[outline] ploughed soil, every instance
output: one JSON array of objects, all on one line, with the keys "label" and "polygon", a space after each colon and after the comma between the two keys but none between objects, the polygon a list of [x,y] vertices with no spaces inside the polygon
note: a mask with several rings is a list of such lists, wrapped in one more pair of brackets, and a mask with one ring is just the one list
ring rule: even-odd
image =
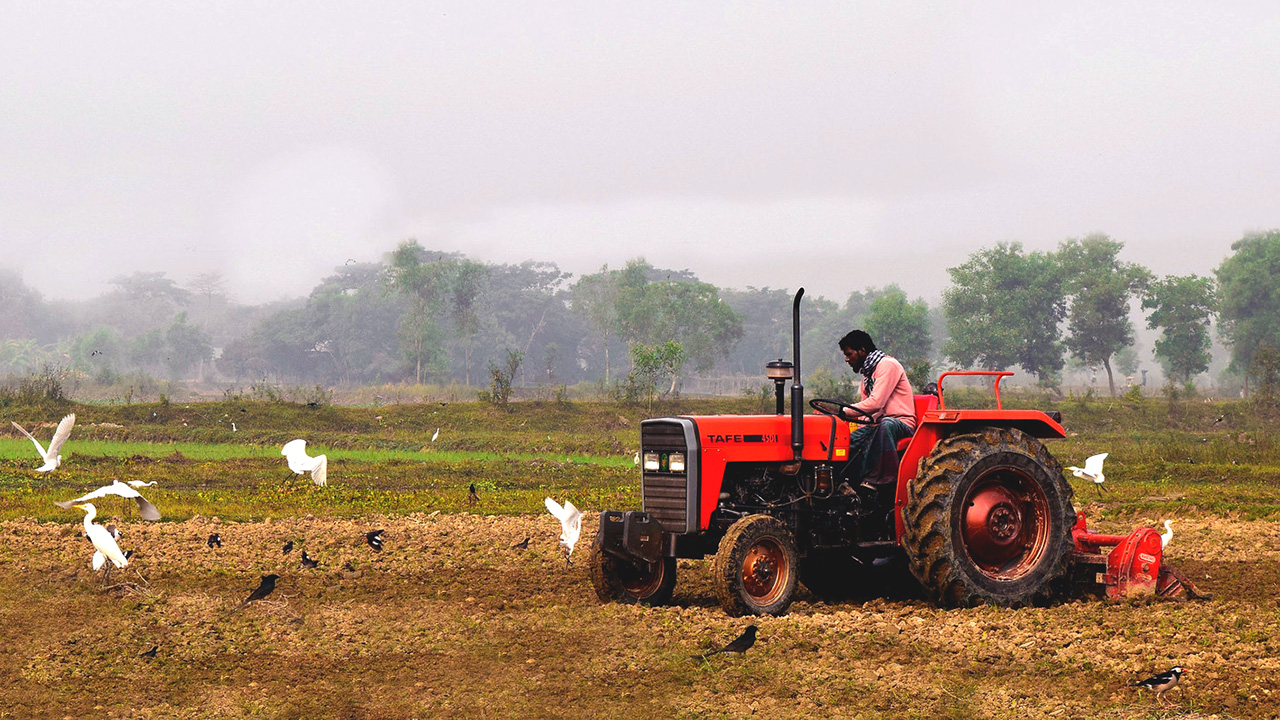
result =
[{"label": "ploughed soil", "polygon": [[[76,523],[0,522],[0,718],[196,718],[241,717],[370,718],[453,717],[766,717],[1061,718],[1280,717],[1280,524],[1258,521],[1180,519],[1166,556],[1214,598],[1200,601],[1114,602],[1087,599],[1028,609],[940,609],[908,596],[885,596],[868,586],[865,598],[827,604],[802,591],[787,616],[731,618],[718,607],[705,562],[681,561],[673,605],[656,609],[598,602],[584,565],[595,522],[589,512],[572,566],[557,544],[559,525],[550,515],[501,517],[465,513],[336,519],[301,517],[240,524],[199,517],[182,522],[119,521],[122,548],[135,550],[130,566],[105,577],[89,568],[93,549]],[[1176,665],[1189,671],[1164,705],[1130,683]],[[752,621],[759,626],[759,642],[744,655],[695,657],[734,638]],[[281,575],[273,594],[240,608],[265,573]],[[365,532],[384,528],[384,549],[379,553],[365,543]],[[126,515],[126,506],[109,497],[99,512]],[[303,549],[322,564],[313,570],[299,566]],[[206,539],[216,531],[223,546],[210,549]],[[528,550],[511,547],[528,536]]]}]

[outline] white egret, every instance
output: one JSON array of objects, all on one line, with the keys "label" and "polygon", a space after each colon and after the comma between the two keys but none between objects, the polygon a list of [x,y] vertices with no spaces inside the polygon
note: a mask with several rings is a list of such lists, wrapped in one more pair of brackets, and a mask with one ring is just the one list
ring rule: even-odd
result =
[{"label": "white egret", "polygon": [[1165,532],[1161,534],[1162,549],[1168,545],[1174,534],[1172,527],[1172,520],[1164,520],[1163,524],[1165,529]]},{"label": "white egret", "polygon": [[96,515],[96,508],[92,503],[74,504],[75,508],[84,510],[86,514],[83,523],[85,532],[96,549],[92,562],[92,567],[95,571],[101,569],[106,559],[110,559],[116,568],[124,568],[128,562],[112,535],[103,527],[92,522]]},{"label": "white egret", "polygon": [[23,427],[15,422],[11,421],[12,425],[30,439],[35,446],[44,464],[35,471],[40,472],[49,472],[60,466],[63,457],[59,454],[60,449],[68,438],[75,422],[75,413],[64,416],[58,425],[47,449]]},{"label": "white egret", "polygon": [[322,454],[314,457],[307,455],[305,450],[306,441],[302,439],[295,439],[285,444],[282,449],[281,454],[286,457],[289,468],[297,474],[310,473],[315,484],[322,487],[327,484],[327,456]]},{"label": "white egret", "polygon": [[144,520],[157,521],[161,519],[161,514],[155,506],[144,498],[138,491],[129,485],[116,479],[111,485],[105,486],[70,501],[54,502],[57,506],[66,509],[87,501],[103,497],[107,495],[115,495],[134,500],[138,506],[140,515]]},{"label": "white egret", "polygon": [[1103,473],[1103,466],[1104,460],[1108,457],[1108,453],[1100,453],[1087,458],[1084,469],[1070,465],[1067,469],[1073,473],[1077,478],[1093,481],[1101,497],[1102,492],[1102,485],[1105,481],[1105,476]]},{"label": "white egret", "polygon": [[562,506],[548,496],[544,501],[545,505],[550,513],[559,520],[562,526],[562,532],[560,536],[560,544],[568,550],[568,555],[565,559],[568,561],[580,536],[581,530],[581,512],[568,500]]},{"label": "white egret", "polygon": [[440,432],[440,428],[438,427],[433,434],[430,441],[435,442],[438,437]]}]

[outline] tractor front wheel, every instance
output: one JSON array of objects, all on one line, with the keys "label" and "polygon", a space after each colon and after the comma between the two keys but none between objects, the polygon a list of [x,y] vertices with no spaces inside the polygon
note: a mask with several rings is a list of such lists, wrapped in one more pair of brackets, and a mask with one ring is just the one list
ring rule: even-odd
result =
[{"label": "tractor front wheel", "polygon": [[721,540],[712,565],[712,575],[717,595],[724,610],[731,615],[782,615],[792,602],[798,580],[798,560],[795,540],[790,530],[779,520],[767,515],[749,515],[736,521]]},{"label": "tractor front wheel", "polygon": [[921,460],[919,472],[909,487],[903,513],[905,532],[902,540],[912,572],[935,601],[946,606],[971,606],[984,603],[1005,606],[1023,606],[1048,600],[1056,582],[1067,572],[1072,544],[1071,529],[1075,521],[1072,489],[1063,476],[1062,468],[1038,439],[1012,428],[985,428],[978,432],[952,436],[941,441],[929,456]]},{"label": "tractor front wheel", "polygon": [[601,537],[598,532],[590,548],[589,565],[589,575],[598,598],[603,602],[637,603],[656,606],[668,603],[672,597],[676,580],[676,557],[664,557],[653,563],[639,561],[633,563],[614,557],[603,550]]}]

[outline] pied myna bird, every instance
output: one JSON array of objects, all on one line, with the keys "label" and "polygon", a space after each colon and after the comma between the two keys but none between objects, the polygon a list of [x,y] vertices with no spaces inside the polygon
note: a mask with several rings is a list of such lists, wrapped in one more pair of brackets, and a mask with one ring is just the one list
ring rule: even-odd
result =
[{"label": "pied myna bird", "polygon": [[1180,667],[1175,667],[1167,671],[1134,683],[1133,686],[1155,691],[1158,704],[1162,703],[1164,693],[1178,685],[1180,678],[1186,671]]},{"label": "pied myna bird", "polygon": [[365,539],[367,544],[376,552],[381,552],[383,548],[383,542],[382,535],[384,531],[382,528],[366,533]]}]

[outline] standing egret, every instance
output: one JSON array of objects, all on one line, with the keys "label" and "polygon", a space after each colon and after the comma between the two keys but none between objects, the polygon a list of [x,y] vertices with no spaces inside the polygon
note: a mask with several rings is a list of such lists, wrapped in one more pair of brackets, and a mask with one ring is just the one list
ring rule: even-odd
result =
[{"label": "standing egret", "polygon": [[86,514],[83,523],[85,532],[96,549],[92,559],[92,568],[96,571],[102,568],[106,559],[110,559],[117,569],[127,566],[128,562],[112,535],[103,527],[92,522],[96,515],[96,508],[92,503],[74,504],[75,508],[84,510]]},{"label": "standing egret", "polygon": [[49,472],[60,466],[62,459],[59,451],[68,438],[75,422],[75,414],[68,414],[62,418],[55,431],[47,450],[41,445],[39,441],[20,425],[15,422],[11,421],[12,425],[30,439],[35,446],[44,464],[35,470],[38,472]]},{"label": "standing egret", "polygon": [[161,519],[161,514],[155,506],[144,498],[136,489],[117,479],[111,485],[105,486],[71,501],[55,502],[57,506],[65,509],[75,506],[76,504],[110,495],[115,495],[126,498],[132,499],[137,503],[140,515],[144,520],[157,521]]},{"label": "standing egret", "polygon": [[1102,485],[1105,481],[1105,476],[1103,473],[1103,466],[1104,460],[1108,457],[1108,453],[1100,453],[1087,458],[1084,469],[1070,465],[1067,469],[1073,473],[1077,478],[1085,479],[1094,482],[1100,496],[1102,495]]},{"label": "standing egret", "polygon": [[550,513],[559,520],[562,526],[562,532],[560,536],[560,544],[568,550],[566,560],[568,564],[581,531],[581,513],[570,501],[566,501],[562,507],[552,499],[548,497],[543,501]]},{"label": "standing egret", "polygon": [[325,487],[327,482],[327,456],[322,454],[314,457],[308,456],[305,450],[306,441],[302,439],[295,439],[285,444],[282,449],[281,454],[286,457],[289,468],[297,474],[310,473],[314,483],[318,486]]},{"label": "standing egret", "polygon": [[1164,520],[1163,524],[1165,529],[1165,532],[1161,534],[1162,549],[1166,547],[1173,537],[1172,520]]}]

